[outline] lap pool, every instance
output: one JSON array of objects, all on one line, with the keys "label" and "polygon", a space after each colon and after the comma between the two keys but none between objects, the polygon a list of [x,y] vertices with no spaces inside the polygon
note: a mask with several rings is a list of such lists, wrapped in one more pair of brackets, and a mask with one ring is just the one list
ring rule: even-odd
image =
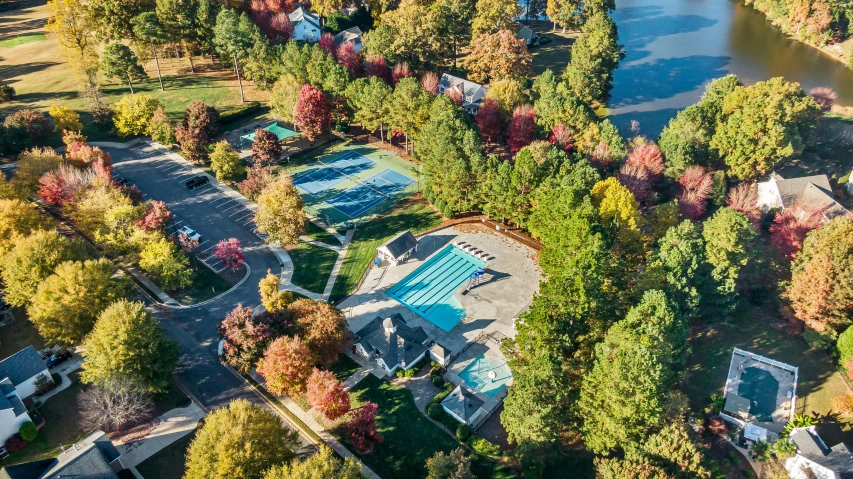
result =
[{"label": "lap pool", "polygon": [[448,245],[390,289],[386,294],[445,331],[451,331],[465,316],[464,309],[454,295],[454,291],[469,279],[472,273],[484,266],[485,262],[451,245]]},{"label": "lap pool", "polygon": [[481,354],[468,364],[464,370],[459,373],[459,377],[464,381],[470,389],[477,391],[489,397],[495,397],[503,386],[508,384],[512,379],[512,374],[508,366],[502,361]]}]

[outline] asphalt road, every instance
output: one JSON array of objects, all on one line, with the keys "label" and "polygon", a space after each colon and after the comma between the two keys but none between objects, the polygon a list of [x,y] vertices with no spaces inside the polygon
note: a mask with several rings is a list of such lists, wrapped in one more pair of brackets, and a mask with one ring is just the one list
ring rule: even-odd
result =
[{"label": "asphalt road", "polygon": [[[180,308],[154,307],[157,316],[169,336],[180,344],[181,355],[176,373],[183,384],[210,410],[223,406],[240,397],[265,406],[264,402],[240,379],[220,364],[217,355],[218,335],[215,329],[221,319],[239,304],[253,308],[261,303],[257,285],[268,269],[277,274],[281,272],[281,262],[256,233],[251,212],[211,184],[189,191],[184,183],[194,175],[180,162],[169,158],[147,141],[130,149],[102,148],[112,155],[114,177],[124,177],[141,191],[144,198],[164,201],[172,212],[176,229],[187,225],[202,235],[201,242],[196,250],[201,258],[217,270],[223,267],[211,256],[213,247],[221,240],[234,237],[240,240],[250,273],[244,282],[229,292],[199,306]],[[306,444],[299,454],[310,453],[314,448]]]}]

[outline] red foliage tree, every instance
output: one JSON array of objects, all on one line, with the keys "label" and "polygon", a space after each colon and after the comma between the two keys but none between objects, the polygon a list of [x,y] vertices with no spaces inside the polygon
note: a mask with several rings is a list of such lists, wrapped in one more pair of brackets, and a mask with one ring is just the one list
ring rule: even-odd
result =
[{"label": "red foliage tree", "polygon": [[176,141],[180,144],[182,153],[185,159],[198,164],[203,163],[207,157],[208,153],[209,138],[205,132],[200,128],[189,128],[182,125],[178,125],[175,130],[175,135]]},{"label": "red foliage tree", "polygon": [[95,175],[100,178],[110,180],[112,179],[112,168],[109,163],[105,163],[104,159],[100,158],[93,162],[91,168]]},{"label": "red foliage tree", "polygon": [[362,76],[362,62],[361,57],[355,50],[355,48],[352,42],[345,42],[338,48],[336,57],[339,64],[344,67],[349,71],[353,78],[357,78]]},{"label": "red foliage tree", "polygon": [[772,242],[783,257],[790,261],[796,258],[797,254],[803,246],[803,242],[807,234],[811,231],[819,228],[822,224],[822,216],[820,212],[810,209],[799,204],[797,204],[776,213],[773,224],[769,229]]},{"label": "red foliage tree", "polygon": [[372,403],[366,403],[359,409],[352,412],[350,421],[346,426],[347,437],[358,453],[365,454],[371,452],[374,446],[383,442],[383,438],[376,430],[375,418],[377,410],[376,404]]},{"label": "red foliage tree", "polygon": [[186,110],[182,125],[189,129],[199,129],[205,133],[209,139],[218,135],[222,128],[219,111],[215,108],[207,105],[203,102],[198,100],[193,100]]},{"label": "red foliage tree", "polygon": [[97,147],[93,147],[84,142],[74,141],[66,151],[66,161],[70,164],[81,168],[91,165],[99,160],[108,166],[112,164],[111,155]]},{"label": "red foliage tree", "polygon": [[726,204],[733,209],[745,215],[758,230],[762,213],[757,205],[758,199],[757,187],[753,184],[743,183],[732,188],[728,191]]},{"label": "red foliage tree", "polygon": [[273,176],[269,167],[263,167],[259,165],[256,165],[248,170],[247,178],[239,183],[237,185],[240,192],[253,201],[260,195],[261,191],[273,181]]},{"label": "red foliage tree", "polygon": [[319,42],[319,47],[327,53],[333,58],[337,59],[337,46],[335,43],[334,38],[332,34],[328,32],[324,33]]},{"label": "red foliage tree", "polygon": [[4,121],[4,125],[8,128],[16,127],[23,128],[36,144],[48,136],[51,130],[48,118],[45,114],[29,109],[22,109],[9,114]]},{"label": "red foliage tree", "polygon": [[278,338],[271,343],[258,363],[257,372],[265,379],[267,388],[276,395],[293,394],[300,394],[304,392],[307,380],[311,373],[313,366],[313,356],[307,346],[301,340],[297,335],[292,337],[284,336]]},{"label": "red foliage tree", "polygon": [[533,141],[535,133],[535,110],[531,105],[527,104],[516,107],[507,129],[507,143],[513,153],[528,145]]},{"label": "red foliage tree", "polygon": [[837,99],[838,95],[835,91],[827,87],[817,87],[810,90],[809,94],[818,105],[823,113],[829,112]]},{"label": "red foliage tree", "polygon": [[365,74],[366,78],[377,77],[389,84],[391,84],[392,80],[391,71],[382,55],[374,54],[369,54],[364,64]]},{"label": "red foliage tree", "polygon": [[135,224],[146,232],[163,231],[165,224],[171,219],[172,215],[165,202],[157,200],[151,200],[148,204],[148,208],[141,218],[136,220]]},{"label": "red foliage tree", "polygon": [[617,175],[618,181],[630,191],[639,202],[644,202],[651,198],[652,194],[652,183],[650,179],[648,170],[640,166],[626,162],[621,167]]},{"label": "red foliage tree", "polygon": [[463,102],[463,96],[461,92],[454,88],[445,90],[444,94],[453,101],[456,105],[461,106]]},{"label": "red foliage tree", "polygon": [[706,171],[702,166],[694,165],[687,169],[678,181],[680,186],[679,197],[679,208],[682,215],[686,218],[696,220],[703,216],[707,208],[707,201],[713,186],[713,180],[711,174]]},{"label": "red foliage tree", "polygon": [[625,164],[631,164],[646,169],[648,173],[650,181],[654,183],[659,180],[665,169],[662,153],[657,145],[653,143],[648,143],[640,147],[634,149],[629,155]]},{"label": "red foliage tree", "polygon": [[425,90],[434,94],[438,94],[439,82],[439,78],[437,74],[433,72],[426,72],[421,79],[421,85]]},{"label": "red foliage tree", "polygon": [[68,190],[62,178],[57,171],[48,171],[40,177],[39,181],[38,196],[47,204],[56,206],[60,206],[71,200]]},{"label": "red foliage tree", "polygon": [[402,78],[415,76],[412,71],[411,71],[407,62],[398,62],[394,67],[392,73],[392,84],[395,86]]},{"label": "red foliage tree", "polygon": [[493,142],[497,141],[501,131],[500,113],[498,104],[492,98],[487,98],[483,103],[475,116],[475,121],[481,134],[486,141]]},{"label": "red foliage tree", "polygon": [[295,124],[310,141],[314,141],[324,130],[331,120],[330,111],[330,105],[321,91],[307,84],[302,87],[295,111],[294,120]]},{"label": "red foliage tree", "polygon": [[567,154],[571,154],[574,149],[574,138],[572,132],[561,123],[557,123],[552,129],[549,139],[549,142],[558,146]]},{"label": "red foliage tree", "polygon": [[296,0],[265,0],[265,8],[270,11],[275,12],[292,13],[296,8]]},{"label": "red foliage tree", "polygon": [[603,141],[600,141],[588,156],[590,163],[597,167],[604,169],[608,168],[613,162],[613,157],[611,154],[611,150],[607,144]]},{"label": "red foliage tree", "polygon": [[251,308],[245,308],[240,304],[218,324],[217,331],[224,341],[223,346],[224,351],[223,358],[227,363],[242,373],[248,373],[262,356],[265,349],[273,337],[273,330],[270,324],[269,315],[263,315],[253,316]]},{"label": "red foliage tree", "polygon": [[333,373],[329,371],[324,371],[314,368],[312,373],[307,382],[307,401],[314,409],[321,413],[330,420],[336,420],[349,412],[351,406],[349,394],[345,391],[341,382],[337,381]]},{"label": "red foliage tree", "polygon": [[279,2],[272,2],[268,0],[253,0],[250,9],[250,16],[255,23],[266,35],[270,41],[274,42],[278,41],[285,42],[291,38],[293,30],[293,26],[289,19],[286,11],[281,9],[287,7]]},{"label": "red foliage tree", "polygon": [[214,249],[213,255],[219,260],[222,261],[226,268],[231,268],[234,272],[239,268],[241,263],[245,261],[245,256],[242,251],[240,241],[236,238],[233,237],[228,239],[219,241]]},{"label": "red foliage tree", "polygon": [[269,36],[271,40],[281,42],[287,42],[292,38],[294,27],[287,13],[281,12],[276,13],[272,13],[269,20],[271,33]]},{"label": "red foliage tree", "polygon": [[254,162],[263,165],[269,164],[278,159],[282,151],[282,146],[275,134],[267,130],[258,127],[255,132],[255,137],[252,146],[252,158]]}]

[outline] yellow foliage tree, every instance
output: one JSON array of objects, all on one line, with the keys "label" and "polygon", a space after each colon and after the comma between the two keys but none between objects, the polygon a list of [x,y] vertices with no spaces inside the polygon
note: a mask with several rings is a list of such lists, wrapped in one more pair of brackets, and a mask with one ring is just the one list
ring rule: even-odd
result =
[{"label": "yellow foliage tree", "polygon": [[639,204],[630,191],[619,183],[614,176],[595,184],[591,191],[593,203],[598,209],[603,224],[609,229],[611,236],[614,240],[614,250],[617,254],[630,255],[642,253],[641,226],[643,221],[638,209]]},{"label": "yellow foliage tree", "polygon": [[258,211],[255,215],[255,220],[259,232],[268,235],[267,242],[278,242],[283,246],[295,244],[298,240],[299,235],[304,231],[305,223],[304,203],[301,196],[293,185],[290,177],[284,173],[262,191],[258,199]]},{"label": "yellow foliage tree", "polygon": [[156,109],[162,107],[159,101],[149,96],[140,94],[130,94],[122,97],[115,105],[114,110],[115,114],[114,119],[115,126],[118,133],[123,136],[138,135],[146,135],[149,131],[149,122]]},{"label": "yellow foliage tree", "polygon": [[63,55],[77,77],[87,85],[95,85],[99,65],[98,42],[95,36],[97,28],[87,14],[85,2],[81,0],[49,0],[47,3],[48,21],[45,27],[48,31],[54,34]]},{"label": "yellow foliage tree", "polygon": [[262,305],[270,312],[280,311],[288,307],[289,304],[293,302],[293,294],[289,291],[284,291],[280,290],[281,282],[279,276],[274,274],[269,269],[267,274],[259,283],[259,287]]},{"label": "yellow foliage tree", "polygon": [[49,111],[49,115],[54,119],[54,131],[60,132],[65,131],[78,132],[82,130],[83,126],[79,119],[80,118],[78,113],[72,109],[56,105],[52,105]]}]

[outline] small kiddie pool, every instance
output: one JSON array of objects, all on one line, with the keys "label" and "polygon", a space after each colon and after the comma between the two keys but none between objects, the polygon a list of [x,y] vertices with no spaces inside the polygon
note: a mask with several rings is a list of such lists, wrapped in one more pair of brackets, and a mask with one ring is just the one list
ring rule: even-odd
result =
[{"label": "small kiddie pool", "polygon": [[459,376],[467,385],[471,389],[479,392],[493,398],[500,390],[505,385],[511,382],[512,378],[512,374],[505,362],[481,354],[468,364],[465,369],[460,372]]},{"label": "small kiddie pool", "polygon": [[390,289],[386,294],[445,331],[451,331],[465,316],[465,310],[453,294],[456,289],[470,278],[474,272],[486,265],[484,261],[452,245],[448,245]]}]

